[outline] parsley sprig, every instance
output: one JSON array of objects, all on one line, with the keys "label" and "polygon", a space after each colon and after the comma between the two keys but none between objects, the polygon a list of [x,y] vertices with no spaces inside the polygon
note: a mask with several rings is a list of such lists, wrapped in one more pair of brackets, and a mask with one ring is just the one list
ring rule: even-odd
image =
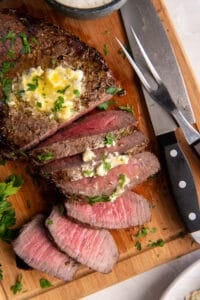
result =
[{"label": "parsley sprig", "polygon": [[60,111],[63,106],[64,102],[64,98],[61,96],[59,96],[56,100],[54,104],[54,106],[52,110],[53,112],[57,112]]},{"label": "parsley sprig", "polygon": [[39,76],[35,76],[32,78],[32,82],[27,84],[28,88],[27,91],[35,91],[37,88],[39,84],[38,82],[39,78]]},{"label": "parsley sprig", "polygon": [[108,110],[108,109],[110,105],[114,105],[115,104],[115,100],[111,99],[113,100],[108,100],[103,103],[98,105],[97,108],[101,110]]},{"label": "parsley sprig", "polygon": [[54,154],[49,152],[45,152],[47,153],[42,153],[37,155],[37,159],[41,162],[43,162],[51,160],[54,158]]},{"label": "parsley sprig", "polygon": [[108,146],[110,146],[114,145],[115,141],[115,139],[116,139],[114,134],[110,133],[109,133],[105,136],[104,140],[104,144]]},{"label": "parsley sprig", "polygon": [[43,288],[48,288],[53,286],[51,282],[48,280],[44,278],[41,278],[40,281],[40,287]]},{"label": "parsley sprig", "polygon": [[163,247],[165,245],[165,241],[162,239],[158,239],[157,241],[149,242],[148,246],[153,248],[156,247]]},{"label": "parsley sprig", "polygon": [[6,242],[10,242],[15,236],[16,231],[11,227],[16,224],[16,220],[15,211],[13,207],[12,209],[12,204],[8,201],[7,200],[8,197],[15,194],[19,190],[23,183],[23,180],[21,176],[17,175],[12,175],[8,177],[8,178],[5,182],[1,182],[0,185],[0,239]]},{"label": "parsley sprig", "polygon": [[110,201],[109,196],[108,196],[104,194],[100,195],[102,196],[97,196],[99,195],[91,197],[87,196],[88,202],[91,206],[92,205],[99,202],[108,202]]},{"label": "parsley sprig", "polygon": [[2,36],[1,40],[3,41],[1,42],[7,42],[5,41],[10,40],[10,46],[11,48],[14,44],[16,39],[16,33],[11,31],[9,31],[9,32]]},{"label": "parsley sprig", "polygon": [[21,32],[20,34],[19,32],[19,37],[21,38],[23,43],[23,47],[21,51],[22,54],[26,54],[31,53],[31,47],[29,42],[28,39],[27,35],[25,33]]},{"label": "parsley sprig", "polygon": [[18,274],[15,284],[10,287],[10,288],[14,295],[18,293],[19,292],[21,292],[23,287],[22,286],[22,274],[20,274],[19,276]]}]

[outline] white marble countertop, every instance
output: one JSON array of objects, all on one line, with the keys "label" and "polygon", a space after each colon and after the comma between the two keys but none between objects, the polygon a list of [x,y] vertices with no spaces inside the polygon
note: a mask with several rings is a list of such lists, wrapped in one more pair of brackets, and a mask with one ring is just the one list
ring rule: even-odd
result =
[{"label": "white marble countertop", "polygon": [[[190,254],[186,255],[167,264],[157,267],[154,269],[134,277],[84,298],[84,300],[148,300],[159,300],[163,292],[179,273],[183,271],[187,267],[198,259],[200,258],[200,249]],[[164,0],[171,16],[183,47],[188,57],[189,62],[197,80],[200,85],[200,61],[199,57],[200,53],[200,19],[199,15],[200,11],[200,0],[183,0],[179,1],[171,0]],[[170,300],[176,300],[175,298]]]},{"label": "white marble countertop", "polygon": [[163,0],[171,16],[180,39],[183,47],[187,55],[192,68],[196,77],[196,80],[200,83],[200,64],[199,60],[200,46],[200,19],[199,15],[200,9],[200,0],[183,0],[179,1],[171,0]]}]

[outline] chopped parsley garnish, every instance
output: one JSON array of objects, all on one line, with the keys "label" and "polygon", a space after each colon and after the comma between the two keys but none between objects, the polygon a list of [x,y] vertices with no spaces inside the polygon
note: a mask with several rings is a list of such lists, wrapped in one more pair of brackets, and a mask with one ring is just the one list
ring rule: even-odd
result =
[{"label": "chopped parsley garnish", "polygon": [[61,96],[59,96],[56,101],[55,100],[54,106],[52,110],[54,112],[58,112],[62,107],[64,103],[64,98]]},{"label": "chopped parsley garnish", "polygon": [[31,52],[31,48],[29,43],[28,38],[26,34],[22,32],[23,33],[19,33],[19,37],[21,38],[23,43],[23,47],[21,51],[22,54],[27,54]]},{"label": "chopped parsley garnish", "polygon": [[104,44],[103,49],[104,55],[108,55],[109,51],[108,46],[107,44]]},{"label": "chopped parsley garnish", "polygon": [[136,249],[139,251],[143,250],[142,249],[142,248],[141,244],[138,240],[135,245]]},{"label": "chopped parsley garnish", "polygon": [[104,169],[105,171],[109,171],[111,168],[111,163],[109,162],[104,161],[103,164]]},{"label": "chopped parsley garnish", "polygon": [[0,185],[0,239],[4,241],[9,242],[12,240],[16,233],[15,229],[10,228],[16,224],[16,220],[15,211],[13,207],[12,209],[12,204],[6,200],[8,197],[15,194],[19,190],[23,183],[23,180],[21,176],[17,175],[10,175],[5,182],[1,182]]},{"label": "chopped parsley garnish", "polygon": [[10,46],[13,46],[14,43],[16,38],[16,33],[11,31],[10,30],[7,34],[3,35],[2,40],[4,43],[6,40],[10,40]]},{"label": "chopped parsley garnish", "polygon": [[158,239],[158,240],[154,242],[150,242],[148,245],[148,246],[153,248],[156,247],[163,247],[165,245],[165,241],[162,239]]},{"label": "chopped parsley garnish", "polygon": [[125,186],[126,180],[126,176],[124,174],[120,174],[119,177],[119,187],[122,188]]},{"label": "chopped parsley garnish", "polygon": [[15,68],[16,63],[14,62],[6,61],[4,62],[3,63],[1,69],[1,71],[2,73],[6,73],[10,71],[14,66]]},{"label": "chopped parsley garnish", "polygon": [[158,230],[154,227],[152,228],[151,229],[147,227],[143,227],[137,234],[136,237],[139,238],[147,236],[149,233],[154,233]]},{"label": "chopped parsley garnish", "polygon": [[108,94],[115,95],[121,93],[123,92],[121,91],[125,91],[123,89],[119,87],[113,86],[114,87],[109,87],[106,89],[106,93]]},{"label": "chopped parsley garnish", "polygon": [[131,106],[127,104],[126,106],[119,106],[119,109],[125,111],[132,113],[133,113],[133,107],[131,107]]},{"label": "chopped parsley garnish", "polygon": [[109,133],[105,136],[104,143],[106,145],[112,145],[110,146],[114,145],[115,141],[115,137],[114,134],[110,133]]},{"label": "chopped parsley garnish", "polygon": [[53,220],[49,219],[47,219],[47,223],[48,225],[52,225],[53,224]]},{"label": "chopped parsley garnish", "polygon": [[22,185],[23,184],[23,180],[21,176],[13,174],[14,175],[10,175],[5,182],[1,182],[0,185],[0,201],[2,201],[6,200],[6,198],[15,194],[16,194]]},{"label": "chopped parsley garnish", "polygon": [[58,90],[57,89],[57,93],[65,94],[66,90],[70,88],[70,85],[68,85],[62,89]]},{"label": "chopped parsley garnish", "polygon": [[1,269],[2,265],[0,262],[0,281],[3,280],[3,270]]},{"label": "chopped parsley garnish", "polygon": [[147,236],[147,235],[149,232],[149,228],[144,228],[146,227],[142,228],[137,234],[136,237],[139,238],[144,237],[142,236]]},{"label": "chopped parsley garnish", "polygon": [[97,108],[103,110],[108,110],[109,106],[116,103],[115,102],[114,100],[107,100],[109,101],[105,101],[104,103],[98,105]]},{"label": "chopped parsley garnish", "polygon": [[12,90],[12,83],[11,79],[7,78],[3,78],[2,83],[1,81],[2,87],[2,88],[5,98],[5,102],[8,103],[10,99],[10,95]]},{"label": "chopped parsley garnish", "polygon": [[35,91],[37,88],[39,84],[38,85],[39,76],[34,76],[32,79],[32,83],[28,83],[27,85],[28,87],[27,91]]},{"label": "chopped parsley garnish", "polygon": [[91,170],[84,170],[83,173],[86,177],[88,177],[92,175],[93,173],[93,171]]},{"label": "chopped parsley garnish", "polygon": [[36,103],[37,107],[41,108],[42,107],[42,103],[40,102],[38,102]]},{"label": "chopped parsley garnish", "polygon": [[13,49],[9,49],[7,54],[10,59],[11,57],[11,59],[15,57],[15,53]]},{"label": "chopped parsley garnish", "polygon": [[43,288],[48,288],[53,286],[52,283],[48,280],[44,278],[41,278],[39,282],[40,282],[40,287]]},{"label": "chopped parsley garnish", "polygon": [[22,274],[18,275],[16,281],[14,285],[10,287],[10,288],[13,293],[13,294],[17,294],[17,293],[22,291],[22,275],[20,275]]},{"label": "chopped parsley garnish", "polygon": [[102,196],[95,196],[91,197],[87,196],[88,202],[91,206],[92,205],[99,202],[108,202],[110,201],[109,196],[108,196],[104,194],[100,195]]},{"label": "chopped parsley garnish", "polygon": [[49,152],[47,153],[42,153],[37,155],[37,159],[41,162],[47,161],[53,159],[54,158],[54,154],[53,154]]},{"label": "chopped parsley garnish", "polygon": [[73,90],[74,95],[77,95],[75,96],[80,97],[80,91],[78,89],[74,89],[76,90]]}]

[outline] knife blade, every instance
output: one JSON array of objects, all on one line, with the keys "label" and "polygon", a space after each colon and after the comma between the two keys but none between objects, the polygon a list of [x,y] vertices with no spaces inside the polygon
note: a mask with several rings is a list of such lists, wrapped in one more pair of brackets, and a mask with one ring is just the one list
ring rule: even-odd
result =
[{"label": "knife blade", "polygon": [[[172,48],[159,17],[156,12],[154,7],[150,0],[130,0],[121,8],[121,13],[131,49],[135,60],[141,66],[145,76],[152,85],[154,84],[145,67],[143,58],[135,41],[132,37],[130,30],[130,25],[134,28],[144,48],[168,89],[175,103],[190,123],[194,123],[195,121],[191,106],[182,76]],[[172,192],[182,218],[188,230],[193,238],[200,244],[200,213],[197,193],[191,168],[185,155],[176,139],[175,133],[177,125],[170,115],[150,97],[143,87],[144,95],[154,130],[164,157]]]}]

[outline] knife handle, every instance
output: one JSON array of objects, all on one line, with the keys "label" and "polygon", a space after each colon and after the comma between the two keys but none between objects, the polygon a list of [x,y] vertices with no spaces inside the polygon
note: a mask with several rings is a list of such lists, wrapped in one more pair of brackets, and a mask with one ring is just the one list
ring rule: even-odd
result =
[{"label": "knife handle", "polygon": [[195,151],[196,153],[199,157],[200,159],[200,141],[197,141],[197,142],[191,145]]},{"label": "knife handle", "polygon": [[178,143],[174,131],[169,133],[158,136],[158,140],[161,150],[161,154],[164,155],[167,170],[171,189],[179,211],[184,222],[189,232],[194,232],[200,229],[200,213],[198,201],[197,193],[191,169],[187,159]]}]

